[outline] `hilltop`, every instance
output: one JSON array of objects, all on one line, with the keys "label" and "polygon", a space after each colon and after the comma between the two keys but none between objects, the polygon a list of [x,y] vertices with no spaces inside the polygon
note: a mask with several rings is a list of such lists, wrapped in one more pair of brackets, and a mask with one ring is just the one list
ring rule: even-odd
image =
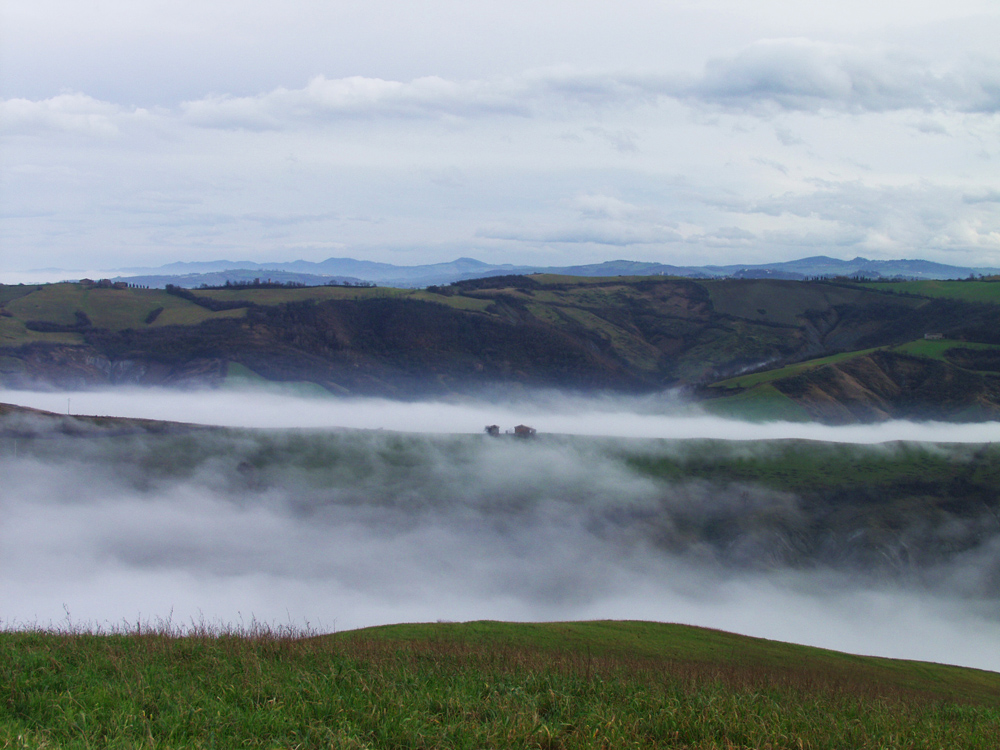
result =
[{"label": "hilltop", "polygon": [[259,627],[244,633],[172,633],[169,627],[121,634],[10,632],[0,634],[0,673],[8,698],[0,703],[0,741],[16,747],[279,747],[337,747],[600,748],[617,747],[742,748],[898,748],[931,747],[995,748],[1000,734],[1000,675],[934,664],[854,656],[698,628],[643,622],[603,622],[528,624],[475,622],[462,624],[402,625],[307,638]]},{"label": "hilltop", "polygon": [[978,420],[1000,417],[1000,283],[992,281],[913,282],[797,281],[769,279],[691,279],[656,276],[579,277],[539,274],[491,277],[417,289],[352,286],[288,287],[269,285],[207,289],[108,288],[70,283],[34,286],[0,286],[0,382],[11,387],[41,382],[65,388],[127,383],[153,385],[224,382],[228,378],[310,383],[332,393],[412,397],[530,387],[548,387],[640,393],[681,387],[716,413],[761,418],[819,419],[830,422],[871,421],[894,417]]}]

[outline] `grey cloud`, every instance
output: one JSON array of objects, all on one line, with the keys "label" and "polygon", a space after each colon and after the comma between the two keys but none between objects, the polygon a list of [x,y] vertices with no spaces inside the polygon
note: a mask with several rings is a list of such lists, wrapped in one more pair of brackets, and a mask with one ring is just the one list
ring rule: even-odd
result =
[{"label": "grey cloud", "polygon": [[964,194],[962,197],[963,202],[971,204],[988,203],[1000,203],[1000,190],[988,190],[973,194]]},{"label": "grey cloud", "polygon": [[873,53],[856,47],[836,45],[801,39],[762,40],[745,48],[734,56],[711,61],[701,76],[691,81],[677,95],[694,100],[737,109],[764,110],[768,109],[813,111],[829,109],[853,112],[879,112],[906,109],[993,113],[1000,110],[1000,65],[995,61],[976,60],[964,62],[945,72],[934,71],[927,62],[887,52]]},{"label": "grey cloud", "polygon": [[[279,131],[296,124],[375,118],[429,119],[501,117],[562,117],[581,109],[589,112],[654,105],[668,99],[733,110],[765,113],[779,110],[869,112],[907,109],[991,113],[1000,110],[1000,65],[994,60],[967,60],[942,73],[932,69],[927,62],[890,53],[872,53],[859,48],[800,39],[757,41],[730,57],[710,61],[701,74],[692,76],[666,72],[581,71],[573,68],[541,69],[502,79],[458,80],[429,76],[402,81],[360,76],[338,78],[314,77],[303,88],[279,88],[252,96],[213,95],[183,102],[176,114],[162,113],[196,127]],[[145,110],[130,110],[80,94],[66,94],[42,101],[11,99],[0,104],[0,114],[7,132],[32,132],[47,128],[114,136],[123,120],[152,116]],[[636,137],[631,131],[594,126],[590,130],[624,152],[636,150]],[[798,142],[781,131],[777,135],[786,143]]]},{"label": "grey cloud", "polygon": [[653,225],[641,225],[636,226],[622,222],[613,222],[603,223],[593,222],[578,226],[549,228],[522,228],[506,226],[483,227],[476,231],[476,237],[487,239],[512,240],[522,242],[561,243],[581,244],[588,243],[617,246],[625,246],[637,244],[650,244],[683,241],[683,236],[670,227]]},{"label": "grey cloud", "polygon": [[788,128],[780,127],[775,127],[775,134],[781,144],[786,146],[801,145],[805,142],[802,139],[792,133]]}]

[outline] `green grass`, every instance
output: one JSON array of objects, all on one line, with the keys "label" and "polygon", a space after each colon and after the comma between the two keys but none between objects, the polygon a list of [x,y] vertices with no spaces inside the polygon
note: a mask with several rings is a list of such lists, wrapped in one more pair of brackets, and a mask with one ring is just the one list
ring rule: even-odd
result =
[{"label": "green grass", "polygon": [[920,339],[891,349],[897,352],[947,361],[949,360],[945,355],[948,350],[955,348],[975,349],[982,350],[1000,349],[1000,346],[946,339],[932,340]]},{"label": "green grass", "polygon": [[28,330],[25,326],[24,321],[10,317],[0,317],[0,347],[15,347],[34,342],[44,342],[62,344],[75,344],[82,343],[82,338],[79,334],[62,332],[56,333],[46,333]]},{"label": "green grass", "polygon": [[257,629],[241,634],[196,633],[183,638],[169,632],[118,634],[11,632],[0,634],[0,746],[15,748],[136,748],[663,748],[995,748],[1000,740],[1000,674],[935,665],[850,656],[682,626],[604,622],[524,625],[484,623],[395,626],[303,639]]},{"label": "green grass", "polygon": [[703,401],[700,405],[706,412],[718,416],[753,421],[782,421],[807,422],[811,420],[811,416],[805,408],[779,391],[771,383],[764,383],[738,394]]},{"label": "green grass", "polygon": [[332,393],[316,383],[305,381],[293,381],[281,382],[268,380],[241,364],[234,362],[228,362],[226,368],[226,374],[222,387],[227,388],[243,389],[248,386],[263,389],[282,394],[309,397],[329,397]]},{"label": "green grass", "polygon": [[993,281],[925,280],[921,281],[885,282],[865,282],[857,285],[863,288],[895,293],[904,293],[936,298],[948,298],[971,302],[979,302],[1000,304],[1000,283]]},{"label": "green grass", "polygon": [[968,502],[970,497],[989,497],[994,494],[992,488],[1000,485],[1000,444],[935,446],[916,443],[894,443],[872,446],[797,440],[757,441],[742,444],[703,440],[685,442],[668,450],[649,449],[645,452],[623,453],[631,467],[649,476],[672,481],[700,478],[720,483],[744,482],[804,494],[836,490],[844,494],[858,489],[880,500],[871,507],[884,512],[896,501],[911,508],[896,508],[911,520],[915,504],[936,496],[955,507],[965,501],[974,510],[979,501]]},{"label": "green grass", "polygon": [[710,387],[723,389],[750,388],[776,380],[797,375],[805,371],[863,356],[877,350],[877,348],[872,348],[861,350],[851,351],[805,361],[772,370],[766,370],[736,377],[714,383]]},{"label": "green grass", "polygon": [[0,285],[0,306],[38,290],[42,288],[41,285]]},{"label": "green grass", "polygon": [[[795,326],[802,325],[801,316],[808,311],[826,310],[835,305],[862,303],[873,296],[863,289],[821,284],[810,284],[796,281],[746,280],[716,280],[699,282],[709,293],[714,307],[717,312],[749,320]],[[922,303],[918,300],[912,300],[914,307]]]},{"label": "green grass", "polygon": [[556,285],[565,284],[575,286],[597,285],[641,282],[639,281],[660,280],[674,277],[650,276],[601,276],[585,277],[546,273],[544,274],[532,274],[528,276],[541,284],[548,285],[552,284]]},{"label": "green grass", "polygon": [[[756,372],[713,383],[710,387],[716,389],[750,389],[750,393],[743,393],[706,402],[705,407],[712,413],[740,415],[744,409],[750,408],[750,412],[759,411],[771,418],[768,403],[778,404],[775,394],[780,395],[770,384],[778,380],[798,375],[804,372],[856,358],[878,351],[879,347],[840,353],[797,363],[780,368]],[[954,348],[987,349],[1000,349],[996,345],[972,343],[947,339],[931,340],[919,339],[894,347],[886,347],[887,351],[947,361],[946,351]],[[757,403],[761,404],[760,410],[755,407]]]},{"label": "green grass", "polygon": [[270,289],[266,288],[191,290],[195,296],[229,302],[236,301],[248,301],[260,305],[274,305],[312,300],[322,301],[329,300],[383,298],[391,296],[403,296],[407,291],[382,287],[350,287],[324,286],[322,287],[280,288]]},{"label": "green grass", "polygon": [[308,301],[383,299],[391,297],[434,302],[462,310],[483,311],[492,304],[492,300],[459,295],[444,295],[422,290],[385,287],[330,287],[229,290],[193,290],[194,295],[224,301],[251,301],[255,304],[272,306],[286,303]]},{"label": "green grass", "polygon": [[71,282],[32,287],[32,292],[7,302],[4,307],[13,317],[0,319],[0,343],[9,346],[36,341],[49,341],[63,343],[80,343],[79,337],[74,334],[41,334],[24,329],[24,322],[41,321],[65,325],[77,324],[76,311],[87,315],[93,326],[112,330],[137,329],[147,327],[146,319],[155,309],[163,308],[152,324],[156,327],[170,325],[196,325],[212,318],[239,317],[245,316],[245,310],[210,311],[189,301],[156,289],[115,289],[89,288]]}]

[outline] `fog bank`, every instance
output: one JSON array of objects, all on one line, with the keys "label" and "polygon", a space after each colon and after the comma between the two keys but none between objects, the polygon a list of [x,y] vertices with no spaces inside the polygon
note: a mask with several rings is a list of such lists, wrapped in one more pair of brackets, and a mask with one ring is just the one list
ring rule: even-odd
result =
[{"label": "fog bank", "polygon": [[967,580],[990,580],[999,568],[1000,544],[995,537],[923,579],[863,574],[833,565],[793,566],[773,556],[772,526],[747,527],[735,548],[704,533],[727,515],[793,521],[804,512],[794,496],[764,489],[656,479],[639,473],[613,451],[614,441],[565,438],[533,441],[462,437],[405,436],[388,432],[200,432],[163,436],[20,439],[15,457],[11,438],[0,439],[0,620],[9,625],[78,623],[115,624],[172,617],[174,623],[266,621],[306,625],[327,631],[393,622],[484,619],[518,620],[641,619],[686,623],[853,652],[954,663],[1000,671],[1000,608]]},{"label": "fog bank", "polygon": [[143,418],[250,428],[354,428],[436,433],[479,433],[485,424],[497,424],[506,430],[524,422],[545,433],[623,437],[706,438],[741,440],[797,438],[861,444],[900,440],[939,442],[990,442],[1000,439],[1000,422],[962,424],[935,422],[892,421],[869,425],[832,426],[813,423],[780,422],[750,423],[704,415],[671,393],[651,397],[571,396],[543,391],[508,400],[472,400],[405,402],[377,398],[301,397],[281,389],[209,390],[127,389],[68,392],[0,390],[0,401],[62,413]]}]

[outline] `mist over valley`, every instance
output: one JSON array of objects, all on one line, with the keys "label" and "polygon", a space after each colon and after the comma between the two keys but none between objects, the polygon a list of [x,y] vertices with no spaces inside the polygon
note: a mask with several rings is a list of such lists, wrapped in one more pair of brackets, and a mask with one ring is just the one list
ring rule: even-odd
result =
[{"label": "mist over valley", "polygon": [[[839,443],[788,438],[804,425],[769,425],[769,430],[703,417],[702,430],[744,440],[618,438],[560,435],[546,429],[531,441],[455,429],[460,405],[394,405],[404,415],[392,430],[329,429],[335,414],[377,419],[379,402],[342,403],[324,412],[324,400],[245,392],[233,394],[230,413],[267,421],[270,401],[311,429],[221,429],[112,418],[76,418],[7,407],[0,429],[2,595],[5,625],[135,622],[138,618],[172,618],[176,622],[295,621],[328,630],[404,621],[491,619],[515,620],[640,619],[690,623],[852,651],[1000,669],[992,647],[1000,633],[1000,519],[996,489],[1000,481],[1000,450],[972,429],[995,431],[995,425],[887,425],[814,429]],[[125,400],[121,394],[68,394],[83,407],[89,398],[122,414],[159,399],[180,418],[195,414],[220,394],[166,394],[138,390]],[[532,424],[543,428],[563,410],[599,426],[628,416],[627,405],[596,402],[583,414],[584,400],[556,405],[536,403]],[[696,432],[697,418],[660,416],[657,424]],[[939,429],[958,443],[897,441],[908,431],[926,441]],[[481,422],[489,407],[465,405],[464,420]],[[443,432],[398,432],[406,421]],[[526,405],[506,404],[492,412],[506,418]],[[56,394],[21,394],[21,402],[57,398]],[[319,413],[327,430],[304,418]]]}]

